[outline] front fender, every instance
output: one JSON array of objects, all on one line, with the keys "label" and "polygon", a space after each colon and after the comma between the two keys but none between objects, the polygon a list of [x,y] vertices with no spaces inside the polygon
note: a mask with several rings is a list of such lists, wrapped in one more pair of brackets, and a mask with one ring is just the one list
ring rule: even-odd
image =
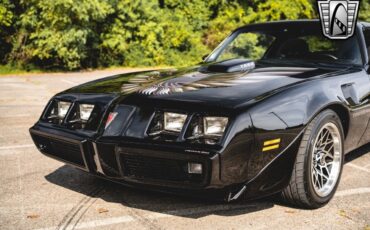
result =
[{"label": "front fender", "polygon": [[[245,192],[248,197],[254,197],[254,193],[258,191],[259,194],[266,194],[279,191],[287,185],[291,174],[301,138],[305,128],[314,117],[322,111],[328,108],[335,110],[339,108],[347,113],[348,123],[348,132],[345,147],[345,151],[355,148],[361,138],[361,134],[365,131],[366,127],[360,117],[363,113],[358,105],[365,102],[364,96],[368,90],[368,79],[363,77],[362,72],[357,71],[337,76],[331,76],[323,78],[312,79],[297,85],[292,86],[280,92],[272,94],[256,103],[248,110],[251,118],[254,140],[253,151],[246,153],[248,156],[248,164],[246,172]],[[270,149],[266,147],[266,143],[278,140],[277,147]],[[351,91],[346,90],[347,84],[352,87]],[[266,188],[265,192],[261,192],[261,188]],[[355,125],[361,121],[362,125]]]},{"label": "front fender", "polygon": [[256,130],[256,142],[260,142],[271,136],[278,136],[284,133],[286,140],[283,146],[289,144],[294,137],[318,114],[322,111],[329,108],[337,112],[341,119],[346,132],[345,149],[346,153],[359,146],[362,135],[366,129],[364,122],[369,119],[365,111],[369,104],[369,93],[368,95],[369,80],[368,76],[362,71],[357,71],[337,76],[333,76],[311,80],[298,85],[293,86],[262,101],[255,105],[250,111],[253,125]]}]

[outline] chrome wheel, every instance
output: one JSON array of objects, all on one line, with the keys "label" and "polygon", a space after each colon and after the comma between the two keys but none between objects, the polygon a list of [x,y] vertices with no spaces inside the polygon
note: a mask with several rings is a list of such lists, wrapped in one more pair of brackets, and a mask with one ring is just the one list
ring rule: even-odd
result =
[{"label": "chrome wheel", "polygon": [[316,194],[321,197],[324,197],[330,194],[333,190],[339,177],[341,168],[342,160],[342,146],[340,132],[337,126],[333,123],[326,123],[321,129],[318,134],[314,143],[313,148],[311,163],[311,177],[313,186]]}]

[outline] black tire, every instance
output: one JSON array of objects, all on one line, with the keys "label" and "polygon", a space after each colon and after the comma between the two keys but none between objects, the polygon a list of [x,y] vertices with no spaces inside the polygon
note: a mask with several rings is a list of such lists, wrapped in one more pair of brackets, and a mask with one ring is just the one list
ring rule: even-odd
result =
[{"label": "black tire", "polygon": [[[343,128],[339,117],[333,110],[325,110],[316,116],[309,124],[304,132],[298,152],[289,185],[282,191],[282,198],[290,204],[297,207],[311,209],[315,209],[323,206],[329,202],[334,195],[340,180],[343,167],[344,158],[343,149]],[[314,143],[322,127],[329,123],[335,124],[340,132],[341,158],[339,174],[338,178],[331,192],[325,196],[319,196],[315,191],[312,180],[311,170],[313,147]]]}]

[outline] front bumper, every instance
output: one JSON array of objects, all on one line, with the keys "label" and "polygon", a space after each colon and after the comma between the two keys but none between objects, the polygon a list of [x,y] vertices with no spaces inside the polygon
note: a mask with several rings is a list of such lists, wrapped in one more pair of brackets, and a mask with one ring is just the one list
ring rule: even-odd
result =
[{"label": "front bumper", "polygon": [[[98,176],[121,183],[136,187],[148,187],[159,188],[155,190],[177,189],[194,191],[198,190],[219,189],[224,189],[230,185],[220,181],[220,158],[217,152],[206,154],[186,152],[185,148],[171,148],[158,145],[147,144],[131,142],[113,141],[97,141],[92,138],[84,137],[59,130],[59,131],[46,127],[36,125],[30,129],[30,133],[35,144],[39,151],[45,155],[73,166]],[[198,163],[202,164],[203,174],[189,174],[187,167],[188,163]]]},{"label": "front bumper", "polygon": [[[133,140],[111,139],[97,138],[93,135],[85,136],[64,130],[60,130],[37,124],[29,130],[34,143],[43,154],[88,172],[92,174],[130,187],[163,192],[198,196],[204,194],[208,197],[215,197],[229,200],[241,191],[246,199],[252,199],[266,196],[281,191],[289,182],[302,134],[297,135],[283,151],[263,155],[252,151],[248,154],[248,146],[245,141],[238,141],[227,148],[223,152],[211,151],[191,151],[183,147],[140,142]],[[192,175],[187,172],[187,166],[189,162],[203,164],[203,175]]]}]

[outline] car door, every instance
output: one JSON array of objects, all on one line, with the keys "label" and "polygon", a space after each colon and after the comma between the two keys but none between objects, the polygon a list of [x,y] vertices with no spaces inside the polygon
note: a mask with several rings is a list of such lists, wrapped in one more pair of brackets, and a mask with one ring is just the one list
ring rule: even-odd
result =
[{"label": "car door", "polygon": [[[369,27],[365,27],[364,32],[365,44],[366,42],[368,57],[369,57],[369,61],[370,61],[370,25]],[[369,64],[370,64],[370,63],[367,63]]]},{"label": "car door", "polygon": [[[366,45],[366,50],[368,57],[368,62],[367,67],[368,69],[367,74],[370,80],[370,65],[369,67],[370,61],[370,27],[365,27],[363,31]],[[369,121],[367,125],[367,128],[365,132],[359,142],[359,145],[362,145],[370,142],[370,120]],[[368,93],[367,99],[370,100],[370,85],[367,87],[369,88]],[[369,111],[369,109],[365,108],[365,111]],[[366,105],[367,108],[370,105]],[[368,113],[370,119],[370,117],[370,112],[369,114]],[[366,125],[365,123],[364,125]]]}]

